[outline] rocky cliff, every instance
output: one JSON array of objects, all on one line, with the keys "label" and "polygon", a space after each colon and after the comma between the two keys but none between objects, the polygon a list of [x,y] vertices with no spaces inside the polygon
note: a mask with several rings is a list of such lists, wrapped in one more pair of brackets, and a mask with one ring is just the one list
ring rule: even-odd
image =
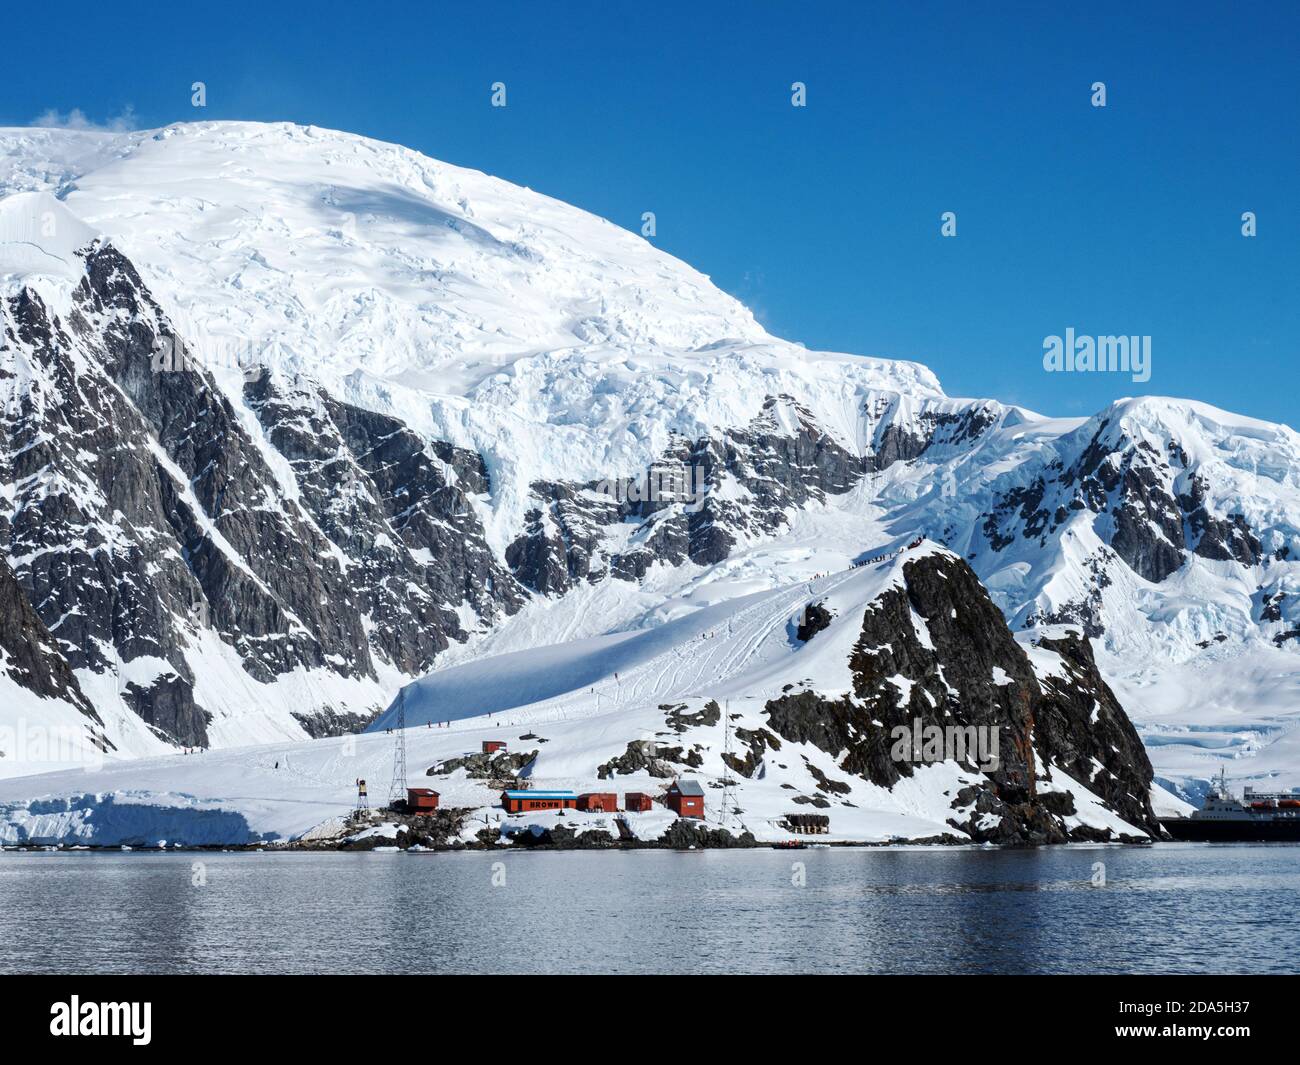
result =
[{"label": "rocky cliff", "polygon": [[1045,683],[966,562],[948,553],[933,553],[903,566],[904,584],[886,591],[866,610],[851,661],[853,692],[833,701],[813,691],[792,691],[766,704],[771,731],[784,740],[812,744],[835,757],[839,769],[889,789],[914,773],[916,766],[952,758],[952,749],[927,756],[924,745],[941,733],[975,738],[958,761],[981,778],[953,793],[951,824],[977,840],[1001,843],[1042,843],[1110,838],[1110,834],[1073,818],[1079,812],[1067,782],[1083,783],[1134,828],[1157,835],[1160,829],[1150,806],[1151,766],[1133,727],[1098,674],[1087,643],[1073,635],[1041,644],[1060,655],[1069,668]]}]

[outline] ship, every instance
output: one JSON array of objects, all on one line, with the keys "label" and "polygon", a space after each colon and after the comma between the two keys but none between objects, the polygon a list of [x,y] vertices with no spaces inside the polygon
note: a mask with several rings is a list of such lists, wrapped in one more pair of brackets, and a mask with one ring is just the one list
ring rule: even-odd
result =
[{"label": "ship", "polygon": [[1222,769],[1219,777],[1212,782],[1204,806],[1187,817],[1160,818],[1160,823],[1174,840],[1216,842],[1275,842],[1300,841],[1300,789],[1284,792],[1259,792],[1246,785],[1242,799],[1234,798],[1229,789]]}]

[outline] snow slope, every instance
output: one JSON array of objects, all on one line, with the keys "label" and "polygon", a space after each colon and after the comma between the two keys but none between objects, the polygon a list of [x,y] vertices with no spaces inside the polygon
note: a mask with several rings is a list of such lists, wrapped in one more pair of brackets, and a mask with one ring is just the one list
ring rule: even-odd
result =
[{"label": "snow slope", "polygon": [[[847,660],[860,632],[861,606],[900,581],[897,566],[887,562],[698,605],[693,594],[665,601],[621,632],[487,657],[439,670],[405,688],[402,695],[408,725],[498,713],[520,724],[697,698],[752,700],[760,705],[796,678],[816,678],[814,690],[841,693],[851,686]],[[837,618],[831,628],[804,646],[794,636],[803,610],[811,599],[824,604]],[[372,732],[393,726],[397,709],[392,707],[369,727]]]},{"label": "snow slope", "polygon": [[60,770],[72,766],[95,768],[102,766],[106,756],[102,746],[96,743],[91,724],[82,712],[64,700],[41,697],[16,683],[4,671],[4,661],[0,658],[0,779]]},{"label": "snow slope", "polygon": [[396,415],[417,430],[484,453],[494,477],[500,543],[521,522],[527,484],[536,479],[628,476],[648,464],[676,432],[689,436],[750,420],[768,393],[821,394],[820,410],[841,414],[827,429],[857,443],[856,397],[869,387],[940,395],[934,375],[914,364],[813,352],[765,334],[747,309],[692,268],[613,224],[530,190],[390,144],[314,127],[221,122],[178,125],[155,131],[100,135],[0,128],[0,195],[15,189],[48,189],[89,225],[102,228],[141,270],[183,334],[210,365],[232,368],[245,359],[311,375],[347,401]]},{"label": "snow slope", "polygon": [[[539,753],[525,770],[535,788],[659,793],[667,781],[642,769],[602,781],[597,769],[636,743],[686,747],[700,758],[680,772],[705,784],[707,821],[766,839],[788,838],[779,823],[791,809],[798,811],[797,796],[822,796],[829,778],[836,786],[830,808],[833,841],[881,842],[963,834],[950,825],[955,793],[982,778],[953,760],[920,766],[889,789],[845,772],[834,756],[812,744],[788,742],[767,756],[753,778],[724,769],[724,723],[674,725],[670,703],[689,719],[712,699],[720,702],[735,734],[765,728],[764,704],[802,677],[801,689],[838,699],[853,688],[848,659],[861,635],[863,614],[886,590],[901,587],[903,565],[939,549],[928,544],[881,561],[709,605],[681,608],[680,616],[657,626],[490,658],[441,671],[407,689],[405,732],[410,783],[436,787],[444,807],[474,807],[466,839],[485,825],[505,824],[497,791],[460,768],[431,780],[424,774],[448,759],[476,753],[484,739],[506,739],[512,751]],[[357,777],[369,780],[372,796],[382,802],[391,776],[395,708],[362,736],[107,763],[91,772],[66,772],[0,783],[0,843],[78,842],[98,845],[244,843],[321,834],[353,807]],[[1072,793],[1077,809],[1067,822],[1138,835],[1083,785],[1056,770],[1042,788]],[[608,815],[541,813],[509,819],[514,831],[532,825],[614,829]],[[806,643],[794,635],[802,609],[812,598],[831,611],[833,622]],[[634,833],[656,839],[672,820],[660,807],[651,813],[627,815]],[[736,813],[722,808],[719,790],[724,774],[734,780]]]},{"label": "snow slope", "polygon": [[49,192],[18,193],[0,200],[0,276],[45,277],[75,282],[82,276],[82,263],[75,253],[95,240],[97,234]]}]

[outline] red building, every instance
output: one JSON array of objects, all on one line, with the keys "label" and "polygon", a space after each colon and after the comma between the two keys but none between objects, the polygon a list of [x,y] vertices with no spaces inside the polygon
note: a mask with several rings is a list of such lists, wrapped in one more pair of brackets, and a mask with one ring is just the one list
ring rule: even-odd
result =
[{"label": "red building", "polygon": [[407,788],[407,799],[408,809],[415,814],[429,813],[437,809],[439,804],[439,793],[427,788]]},{"label": "red building", "polygon": [[695,780],[676,780],[668,789],[666,795],[667,805],[681,817],[704,819],[704,792],[702,786]]},{"label": "red building", "polygon": [[650,795],[643,793],[632,792],[625,795],[625,809],[629,812],[647,812],[653,809],[653,802]]},{"label": "red building", "polygon": [[575,809],[579,798],[575,793],[567,791],[510,790],[502,793],[502,806],[507,812],[512,813],[567,809]]},{"label": "red building", "polygon": [[487,754],[491,754],[504,749],[507,747],[506,741],[494,740],[486,740],[482,742],[482,753]]},{"label": "red building", "polygon": [[618,811],[617,797],[616,793],[586,793],[578,796],[577,808],[584,811],[613,813]]}]

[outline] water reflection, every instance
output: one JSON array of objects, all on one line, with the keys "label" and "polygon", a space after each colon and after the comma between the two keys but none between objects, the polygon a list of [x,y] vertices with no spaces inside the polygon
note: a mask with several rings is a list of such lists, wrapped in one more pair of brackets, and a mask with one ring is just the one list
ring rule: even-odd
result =
[{"label": "water reflection", "polygon": [[[1300,952],[1300,922],[1291,906],[1277,904],[1300,889],[1300,848],[1173,845],[1135,848],[809,850],[805,851],[401,854],[269,853],[0,853],[0,972],[969,972],[1294,972]],[[1090,883],[1096,861],[1107,868],[1104,888]]]}]

